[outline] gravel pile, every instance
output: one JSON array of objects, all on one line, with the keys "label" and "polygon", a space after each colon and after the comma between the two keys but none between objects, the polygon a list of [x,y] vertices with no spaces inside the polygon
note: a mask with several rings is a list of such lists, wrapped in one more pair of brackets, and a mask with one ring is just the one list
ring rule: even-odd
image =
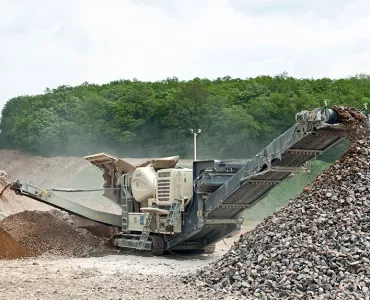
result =
[{"label": "gravel pile", "polygon": [[348,151],[331,167],[315,180],[310,187],[273,215],[267,218],[251,232],[241,236],[239,240],[225,256],[211,266],[198,272],[195,283],[201,285],[248,299],[369,299],[370,291],[370,143],[363,137],[369,125],[356,111],[338,107],[337,111],[348,126],[353,143]]},{"label": "gravel pile", "polygon": [[71,256],[87,256],[101,254],[111,250],[107,245],[107,240],[93,235],[85,229],[74,227],[68,214],[55,210],[47,212],[33,211],[25,211],[8,217],[0,222],[0,226],[4,228],[9,233],[21,244],[27,248],[33,250],[36,255],[46,254],[70,257]]}]

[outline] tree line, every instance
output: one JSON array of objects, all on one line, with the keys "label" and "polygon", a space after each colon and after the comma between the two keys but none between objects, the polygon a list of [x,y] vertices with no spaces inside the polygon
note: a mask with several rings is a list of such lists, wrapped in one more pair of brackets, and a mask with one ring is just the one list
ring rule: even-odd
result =
[{"label": "tree line", "polygon": [[192,158],[193,137],[189,130],[201,128],[202,132],[198,136],[198,157],[203,159],[214,158],[249,158],[295,123],[295,114],[302,110],[323,106],[326,99],[330,105],[347,105],[360,108],[370,99],[370,75],[359,75],[344,79],[296,79],[284,73],[276,76],[262,76],[244,79],[225,77],[213,80],[196,78],[188,81],[181,81],[176,78],[169,78],[163,81],[149,82],[134,80],[120,80],[101,85],[86,83],[74,87],[62,86],[52,89],[47,88],[42,95],[21,96],[10,99],[3,108],[0,123],[0,149],[18,149],[36,155],[46,156],[65,155],[86,155],[101,152],[107,152],[124,157],[160,157],[179,154],[182,158]]}]

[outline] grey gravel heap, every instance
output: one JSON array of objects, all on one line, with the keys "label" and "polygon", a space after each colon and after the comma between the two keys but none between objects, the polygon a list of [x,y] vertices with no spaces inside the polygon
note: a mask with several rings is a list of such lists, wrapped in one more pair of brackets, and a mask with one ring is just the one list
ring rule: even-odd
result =
[{"label": "grey gravel heap", "polygon": [[348,151],[328,169],[313,182],[311,186],[272,216],[268,217],[252,231],[241,237],[227,254],[211,266],[198,272],[196,283],[225,293],[230,293],[243,299],[369,299],[370,291],[370,143],[366,139],[353,141],[361,135],[356,125],[356,131],[351,137],[353,143]]}]

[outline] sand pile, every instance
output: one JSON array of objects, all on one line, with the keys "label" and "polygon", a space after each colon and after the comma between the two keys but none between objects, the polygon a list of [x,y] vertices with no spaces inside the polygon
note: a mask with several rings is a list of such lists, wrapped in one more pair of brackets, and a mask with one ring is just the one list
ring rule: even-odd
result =
[{"label": "sand pile", "polygon": [[0,259],[14,259],[27,257],[31,255],[30,251],[23,246],[19,243],[8,233],[2,228],[0,226]]},{"label": "sand pile", "polygon": [[[241,237],[232,249],[220,260],[197,274],[198,284],[205,284],[213,289],[238,295],[246,299],[369,299],[370,291],[370,142],[365,139],[354,142],[348,151],[330,168],[317,178],[309,188],[272,216],[265,219],[255,230]],[[348,125],[352,141],[363,137],[368,126],[364,119],[358,119],[356,111],[339,110],[339,114],[346,113],[344,120],[350,124],[355,124],[353,132]],[[356,122],[351,122],[355,118]]]},{"label": "sand pile", "polygon": [[56,210],[46,212],[34,211],[26,211],[12,215],[0,222],[1,226],[22,245],[34,251],[36,255],[47,254],[62,256],[86,256],[104,253],[111,250],[105,245],[107,240],[93,235],[87,230],[75,227],[71,221],[69,215]]}]

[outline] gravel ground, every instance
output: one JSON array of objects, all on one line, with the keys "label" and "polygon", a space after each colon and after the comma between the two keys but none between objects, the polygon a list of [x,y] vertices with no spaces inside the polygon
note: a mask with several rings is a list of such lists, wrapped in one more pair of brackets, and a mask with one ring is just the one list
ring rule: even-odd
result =
[{"label": "gravel ground", "polygon": [[199,258],[187,259],[143,257],[131,255],[113,255],[99,258],[57,259],[47,258],[43,259],[18,261],[0,262],[0,299],[125,299],[195,299],[199,298],[212,299],[212,294],[189,287],[181,283],[181,279],[176,279],[175,275],[183,275],[197,267],[203,266],[212,260],[211,258]]},{"label": "gravel ground", "polygon": [[[9,261],[0,261],[0,300],[7,299],[57,299],[87,299],[91,300],[100,299],[128,299],[235,299],[222,294],[209,291],[182,283],[180,277],[194,272],[219,259],[240,236],[236,235],[232,238],[226,239],[218,244],[215,253],[211,255],[189,256],[170,256],[156,257],[131,253],[119,253],[102,257],[76,258],[41,257],[36,259],[15,260]],[[251,224],[246,230],[252,229],[256,224]]]}]

